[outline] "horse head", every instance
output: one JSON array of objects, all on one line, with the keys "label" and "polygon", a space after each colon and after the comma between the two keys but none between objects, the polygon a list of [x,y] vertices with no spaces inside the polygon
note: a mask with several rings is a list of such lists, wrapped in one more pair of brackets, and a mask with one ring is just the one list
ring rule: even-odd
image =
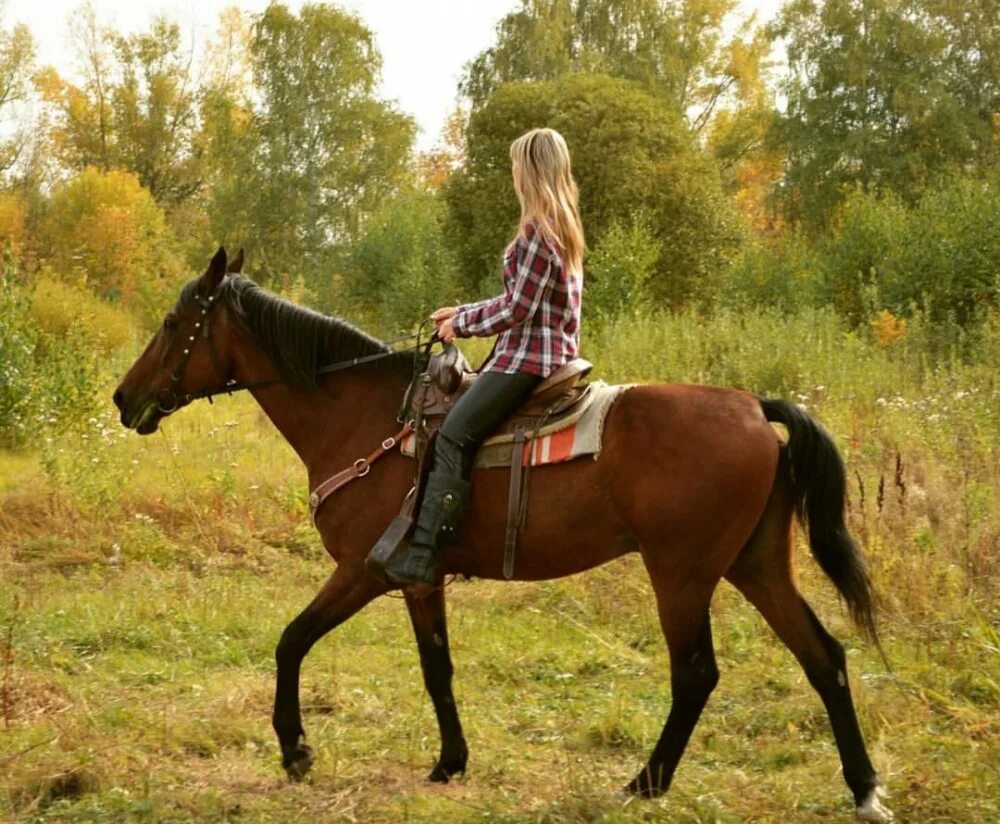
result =
[{"label": "horse head", "polygon": [[220,247],[202,275],[185,286],[177,302],[115,391],[113,399],[121,414],[121,423],[143,435],[155,432],[161,420],[194,400],[224,389],[231,377],[233,365],[229,342],[233,326],[228,313],[217,308],[228,274],[240,273],[243,265],[243,249],[229,262],[225,249]]}]

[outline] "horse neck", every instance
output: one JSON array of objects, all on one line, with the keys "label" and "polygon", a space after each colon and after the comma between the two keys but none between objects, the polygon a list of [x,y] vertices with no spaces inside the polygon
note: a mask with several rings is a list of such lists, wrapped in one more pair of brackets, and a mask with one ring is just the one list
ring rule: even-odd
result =
[{"label": "horse neck", "polygon": [[[303,390],[281,383],[252,388],[251,393],[264,412],[289,443],[312,474],[320,474],[353,462],[357,458],[370,452],[400,427],[396,419],[408,378],[392,370],[380,371],[371,367],[358,367],[328,376],[317,391]],[[246,348],[237,359],[237,380],[250,384],[271,379],[278,373],[278,368],[253,346]]]}]

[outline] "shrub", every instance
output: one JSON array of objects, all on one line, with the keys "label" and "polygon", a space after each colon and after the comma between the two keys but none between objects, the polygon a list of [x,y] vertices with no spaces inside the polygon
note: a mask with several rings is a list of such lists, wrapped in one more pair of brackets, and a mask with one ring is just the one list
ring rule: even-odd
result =
[{"label": "shrub", "polygon": [[651,302],[648,285],[655,273],[655,267],[660,255],[660,248],[645,222],[638,220],[629,224],[616,223],[606,232],[598,246],[590,253],[585,268],[584,291],[584,308],[587,314],[602,320],[643,311],[648,308]]},{"label": "shrub", "polygon": [[103,172],[88,167],[55,191],[51,198],[41,231],[44,257],[54,270],[67,280],[78,281],[82,276],[88,286],[105,299],[120,300],[158,319],[166,295],[177,291],[180,269],[172,250],[173,239],[162,211],[133,174],[122,171]]},{"label": "shrub", "polygon": [[366,314],[373,316],[380,331],[390,335],[412,328],[439,306],[471,300],[472,296],[464,295],[458,283],[454,246],[447,241],[443,226],[445,208],[438,196],[429,192],[413,190],[402,193],[381,207],[368,222],[363,235],[350,254],[344,286],[348,299]]},{"label": "shrub", "polygon": [[11,267],[0,274],[0,446],[11,447],[22,446],[36,441],[40,432],[53,425],[70,425],[88,417],[95,411],[99,388],[99,359],[93,348],[94,340],[78,322],[71,323],[57,334],[50,334],[39,328],[33,315],[31,292],[16,276]]},{"label": "shrub", "polygon": [[119,350],[131,341],[136,330],[133,318],[123,309],[98,298],[79,284],[70,284],[57,279],[52,270],[45,269],[35,278],[31,295],[31,319],[41,332],[51,337],[62,339],[77,333],[85,339],[87,351],[106,354]]}]

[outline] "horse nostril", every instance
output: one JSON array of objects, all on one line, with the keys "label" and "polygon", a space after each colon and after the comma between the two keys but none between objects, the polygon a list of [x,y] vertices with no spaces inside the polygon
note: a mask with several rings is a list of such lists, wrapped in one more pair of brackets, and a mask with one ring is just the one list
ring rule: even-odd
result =
[{"label": "horse nostril", "polygon": [[119,410],[123,410],[124,406],[124,397],[120,388],[114,392],[113,399],[116,406]]}]

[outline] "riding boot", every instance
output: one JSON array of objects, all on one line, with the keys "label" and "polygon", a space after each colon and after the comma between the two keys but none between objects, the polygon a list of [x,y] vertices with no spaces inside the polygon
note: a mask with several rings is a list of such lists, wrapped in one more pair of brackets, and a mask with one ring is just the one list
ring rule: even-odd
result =
[{"label": "riding boot", "polygon": [[419,514],[408,546],[388,559],[383,569],[386,579],[398,584],[426,583],[432,585],[437,583],[441,545],[451,541],[468,505],[471,488],[468,478],[471,468],[467,459],[456,445],[439,435],[435,445],[434,467],[429,475]]}]

